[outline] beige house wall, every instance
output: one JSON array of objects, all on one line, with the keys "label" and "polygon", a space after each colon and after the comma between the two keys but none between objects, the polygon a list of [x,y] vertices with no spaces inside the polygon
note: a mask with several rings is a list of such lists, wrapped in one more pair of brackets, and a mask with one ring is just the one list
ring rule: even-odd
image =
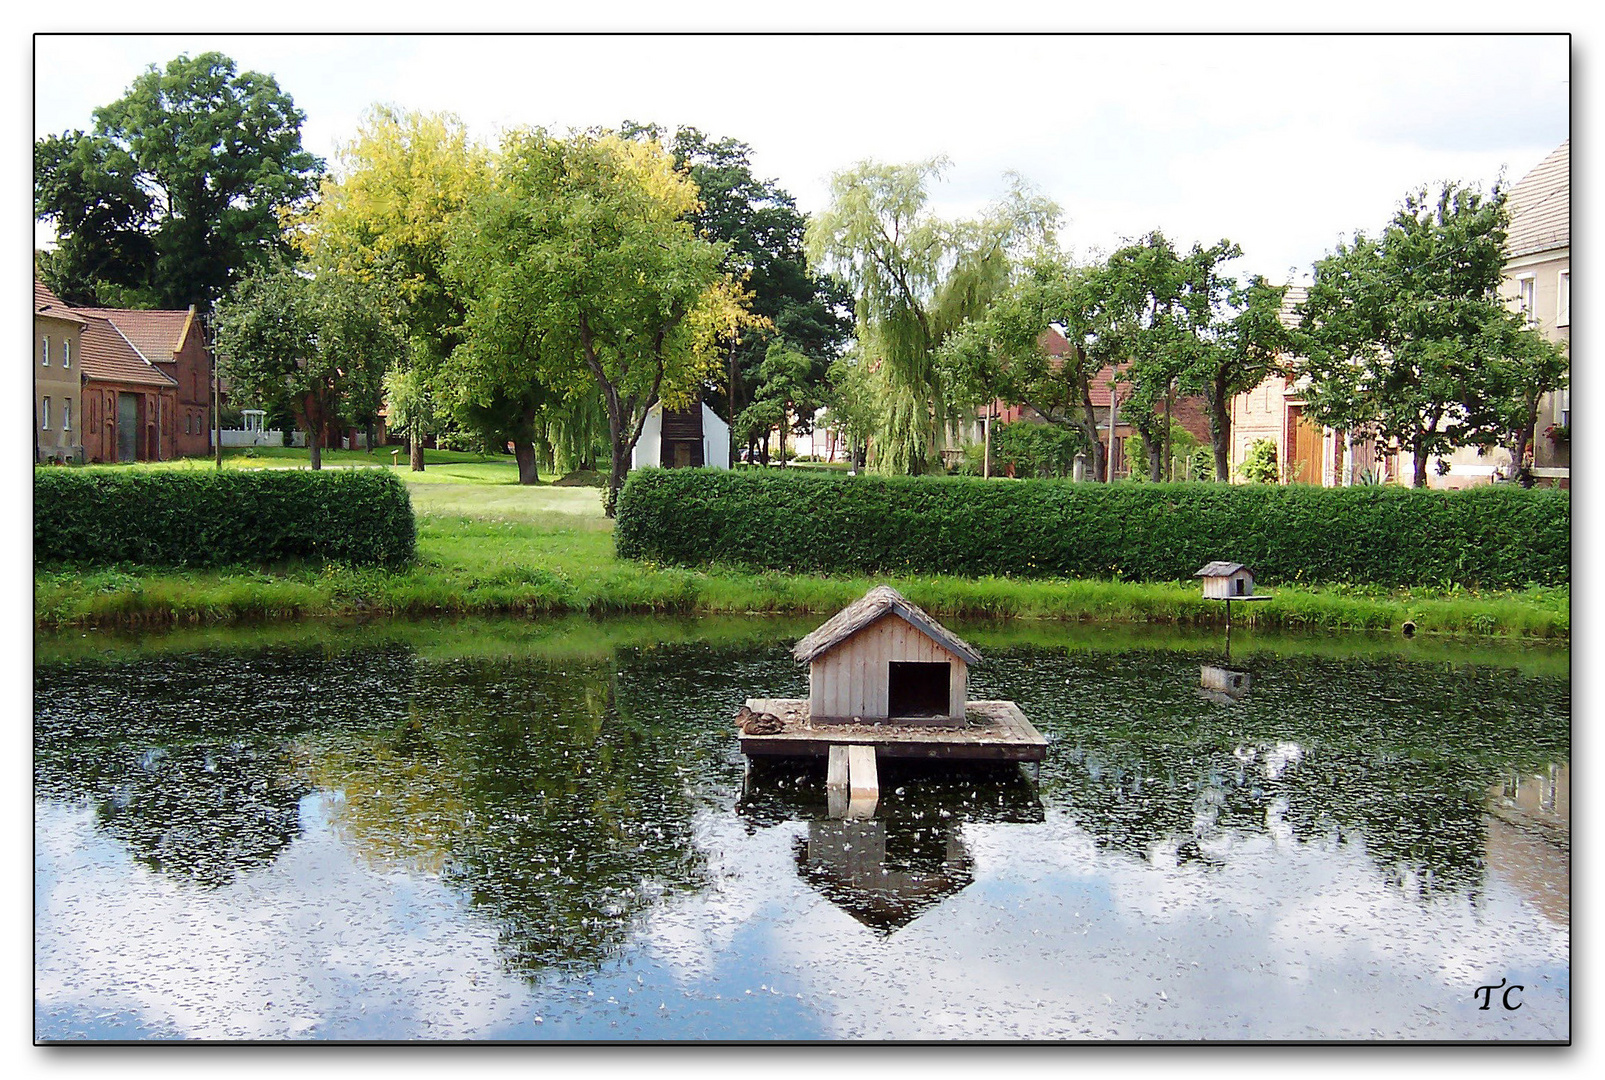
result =
[{"label": "beige house wall", "polygon": [[[1523,280],[1532,280],[1534,300],[1533,325],[1546,339],[1569,346],[1570,312],[1562,309],[1561,274],[1569,275],[1569,247],[1544,251],[1508,261],[1498,295],[1514,310],[1519,310]],[[1535,473],[1543,483],[1569,482],[1569,445],[1552,443],[1543,433],[1551,426],[1569,422],[1570,389],[1542,396],[1538,405],[1533,444]],[[1429,467],[1428,482],[1431,488],[1455,489],[1489,483],[1496,469],[1513,476],[1515,464],[1507,450],[1501,447],[1480,451],[1476,448],[1461,448],[1448,457],[1450,473],[1439,476],[1436,466]]]},{"label": "beige house wall", "polygon": [[[81,324],[40,316],[34,318],[33,363],[35,389],[34,422],[41,459],[64,458],[82,460],[81,361]],[[48,427],[43,426],[46,398],[50,401]],[[45,348],[48,344],[48,363],[45,362]],[[66,347],[65,363],[63,353],[64,343]]]},{"label": "beige house wall", "polygon": [[967,665],[963,659],[952,654],[896,614],[888,614],[812,662],[810,670],[810,712],[813,717],[884,719],[888,714],[889,663],[894,662],[946,662],[952,665],[949,695],[949,717],[963,717],[967,698]]}]

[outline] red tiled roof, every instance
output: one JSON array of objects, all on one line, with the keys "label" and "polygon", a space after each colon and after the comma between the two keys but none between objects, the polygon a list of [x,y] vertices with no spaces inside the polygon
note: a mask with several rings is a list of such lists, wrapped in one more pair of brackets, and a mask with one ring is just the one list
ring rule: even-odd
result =
[{"label": "red tiled roof", "polygon": [[168,387],[177,387],[177,382],[141,356],[113,323],[105,318],[89,317],[82,333],[80,359],[82,370],[86,378],[111,382]]},{"label": "red tiled roof", "polygon": [[79,313],[111,321],[139,354],[153,362],[171,362],[175,352],[181,345],[194,310],[151,310],[92,308],[77,308]]},{"label": "red tiled roof", "polygon": [[37,279],[34,279],[34,313],[38,315],[82,325],[87,321],[71,309],[45,285]]}]

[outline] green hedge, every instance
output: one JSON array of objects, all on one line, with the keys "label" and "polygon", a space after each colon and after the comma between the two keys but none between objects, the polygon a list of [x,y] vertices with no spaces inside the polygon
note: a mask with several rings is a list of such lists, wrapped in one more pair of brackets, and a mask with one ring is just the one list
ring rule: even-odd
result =
[{"label": "green hedge", "polygon": [[54,468],[34,470],[34,555],[36,564],[206,566],[319,558],[354,564],[401,564],[413,558],[416,539],[414,514],[405,487],[389,470],[349,469],[322,471],[299,470],[149,471],[115,468]]},{"label": "green hedge", "polygon": [[634,471],[621,494],[614,537],[620,556],[683,565],[721,563],[761,570],[1156,580],[1183,580],[1208,561],[1224,558],[1248,564],[1260,582],[1353,583],[1392,586],[1457,584],[1487,588],[1570,582],[1570,503],[1567,491],[1499,485],[1454,492],[1419,491],[1383,485],[1328,489],[1300,485],[1098,484],[1051,480],[993,481],[965,478],[846,477],[803,473],[680,469]]}]

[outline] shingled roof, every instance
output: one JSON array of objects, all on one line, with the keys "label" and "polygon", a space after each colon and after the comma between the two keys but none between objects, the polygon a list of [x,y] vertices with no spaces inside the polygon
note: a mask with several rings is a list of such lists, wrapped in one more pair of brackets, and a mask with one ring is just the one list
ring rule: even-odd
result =
[{"label": "shingled roof", "polygon": [[45,285],[36,278],[34,282],[34,310],[35,314],[45,317],[83,325],[87,320],[70,308]]},{"label": "shingled roof", "polygon": [[81,337],[80,356],[82,371],[87,378],[109,382],[166,387],[176,387],[178,383],[142,356],[112,322],[104,318],[92,317],[86,319]]},{"label": "shingled roof", "polygon": [[1569,139],[1560,145],[1510,189],[1509,202],[1510,221],[1507,238],[1508,257],[1514,258],[1549,250],[1569,247]]},{"label": "shingled roof", "polygon": [[794,658],[800,662],[810,662],[888,614],[896,614],[944,648],[972,665],[981,661],[981,655],[970,646],[892,588],[884,585],[875,587],[798,642],[793,649]]},{"label": "shingled roof", "polygon": [[77,308],[81,314],[111,321],[141,357],[152,362],[171,362],[191,329],[195,314],[193,308],[185,310],[153,310],[98,308]]},{"label": "shingled roof", "polygon": [[1243,564],[1228,561],[1218,560],[1207,564],[1195,572],[1193,576],[1206,577],[1227,577],[1245,568]]}]

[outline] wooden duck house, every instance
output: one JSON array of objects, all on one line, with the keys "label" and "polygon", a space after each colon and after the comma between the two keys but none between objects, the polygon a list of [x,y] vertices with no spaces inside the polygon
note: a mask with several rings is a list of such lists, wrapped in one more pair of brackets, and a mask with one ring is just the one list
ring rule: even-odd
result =
[{"label": "wooden duck house", "polygon": [[965,722],[969,666],[982,658],[973,648],[889,586],[877,586],[798,642],[792,655],[810,667],[809,713],[814,723],[887,723],[959,726]]},{"label": "wooden duck house", "polygon": [[1205,599],[1236,600],[1255,598],[1253,573],[1241,564],[1227,561],[1214,561],[1197,570],[1194,575],[1203,579],[1203,595]]}]

